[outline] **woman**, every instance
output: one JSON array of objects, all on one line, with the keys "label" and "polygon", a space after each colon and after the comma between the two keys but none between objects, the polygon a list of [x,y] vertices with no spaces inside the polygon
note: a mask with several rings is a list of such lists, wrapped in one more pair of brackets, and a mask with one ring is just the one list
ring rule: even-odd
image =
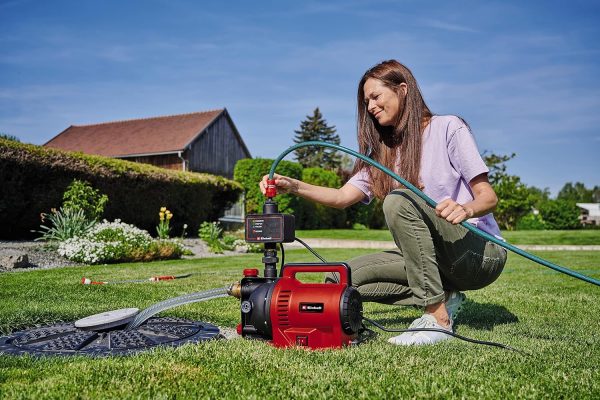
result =
[{"label": "woman", "polygon": [[[460,291],[478,289],[489,285],[500,275],[506,260],[506,250],[475,235],[459,224],[465,220],[500,239],[500,231],[491,213],[497,204],[497,197],[487,178],[488,169],[481,158],[467,124],[457,116],[434,116],[425,104],[415,79],[409,69],[395,60],[379,63],[365,73],[358,86],[358,140],[360,152],[379,162],[419,188],[439,204],[434,208],[376,168],[360,160],[356,161],[353,177],[340,189],[315,186],[286,176],[274,175],[277,188],[280,193],[291,193],[331,207],[345,208],[359,201],[368,204],[374,196],[384,200],[383,208],[387,224],[397,246],[396,250],[363,256],[349,261],[353,282],[365,300],[392,304],[417,306],[424,309],[424,315],[413,322],[409,328],[434,328],[452,331],[453,322],[465,298]],[[432,344],[452,337],[441,332],[408,332],[389,339],[391,343],[402,345]],[[266,175],[259,184],[265,194]]]}]

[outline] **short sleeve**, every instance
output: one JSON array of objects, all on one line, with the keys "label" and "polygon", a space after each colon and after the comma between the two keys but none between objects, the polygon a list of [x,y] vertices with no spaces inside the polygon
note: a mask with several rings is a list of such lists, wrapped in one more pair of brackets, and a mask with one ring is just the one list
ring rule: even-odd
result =
[{"label": "short sleeve", "polygon": [[371,191],[371,181],[369,173],[366,169],[362,169],[350,178],[347,183],[352,185],[364,193],[365,197],[360,201],[365,204],[369,204],[372,200],[374,196]]},{"label": "short sleeve", "polygon": [[456,129],[451,132],[448,138],[448,152],[451,163],[467,182],[469,182],[478,175],[489,172],[488,168],[485,164],[479,152],[474,138],[468,127],[463,124],[459,124]]}]

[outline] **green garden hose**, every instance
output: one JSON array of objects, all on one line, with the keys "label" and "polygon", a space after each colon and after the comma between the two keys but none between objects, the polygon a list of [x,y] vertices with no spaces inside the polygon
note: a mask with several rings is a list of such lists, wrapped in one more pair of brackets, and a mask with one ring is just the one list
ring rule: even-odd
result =
[{"label": "green garden hose", "polygon": [[[413,185],[382,165],[366,156],[355,151],[336,144],[318,141],[306,141],[290,147],[279,155],[277,159],[272,164],[269,173],[269,179],[273,179],[276,167],[285,156],[296,149],[309,146],[326,147],[332,148],[354,156],[379,169],[403,185],[421,198],[431,206],[436,207],[437,203]],[[461,225],[477,235],[485,239],[537,263],[554,270],[595,285],[600,286],[600,281],[591,277],[584,275],[564,267],[555,264],[536,256],[508,243],[501,240],[483,231],[464,220]]]}]

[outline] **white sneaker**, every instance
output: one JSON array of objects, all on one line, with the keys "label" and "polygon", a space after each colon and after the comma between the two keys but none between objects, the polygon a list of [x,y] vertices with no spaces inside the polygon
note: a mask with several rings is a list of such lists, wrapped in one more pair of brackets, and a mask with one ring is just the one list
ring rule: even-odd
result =
[{"label": "white sneaker", "polygon": [[[429,345],[437,343],[441,341],[447,340],[452,338],[452,336],[441,332],[424,331],[420,332],[405,332],[398,336],[393,337],[388,340],[388,342],[398,345]],[[429,328],[440,329],[445,331],[452,332],[452,324],[447,328],[438,324],[434,316],[430,314],[426,314],[412,322],[408,329]]]},{"label": "white sneaker", "polygon": [[449,317],[451,321],[455,321],[457,316],[461,310],[464,300],[465,302],[466,296],[464,293],[457,291],[453,291],[449,293],[449,294],[445,304]]}]

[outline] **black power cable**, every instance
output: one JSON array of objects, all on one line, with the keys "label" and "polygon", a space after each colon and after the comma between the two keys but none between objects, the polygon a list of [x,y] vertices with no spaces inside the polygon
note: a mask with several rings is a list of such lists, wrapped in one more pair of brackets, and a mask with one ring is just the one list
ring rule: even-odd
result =
[{"label": "black power cable", "polygon": [[327,263],[327,261],[323,258],[314,250],[307,244],[303,241],[296,237],[295,236],[294,240],[299,242],[300,243],[305,247],[314,255],[318,258],[324,263]]},{"label": "black power cable", "polygon": [[391,329],[384,326],[364,316],[362,316],[363,319],[376,327],[384,331],[389,332],[403,333],[406,332],[440,332],[451,336],[459,339],[465,341],[472,343],[497,347],[509,350],[520,353],[526,355],[531,355],[526,352],[500,343],[485,341],[478,340],[469,338],[444,329],[430,328],[397,329]]}]

